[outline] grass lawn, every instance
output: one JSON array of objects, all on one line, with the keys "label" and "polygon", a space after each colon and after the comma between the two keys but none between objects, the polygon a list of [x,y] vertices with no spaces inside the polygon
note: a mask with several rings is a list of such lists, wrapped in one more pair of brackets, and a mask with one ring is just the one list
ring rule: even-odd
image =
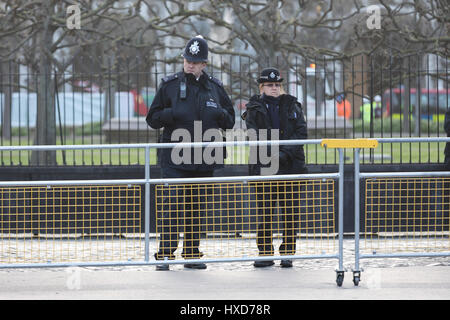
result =
[{"label": "grass lawn", "polygon": [[[399,163],[436,163],[444,161],[444,153],[445,143],[438,143],[380,143],[377,148],[370,150],[368,149],[360,150],[360,163],[376,163],[380,164]],[[339,159],[338,151],[334,149],[325,149],[320,146],[312,145],[308,145],[306,154],[308,164],[323,164],[338,163]],[[345,159],[345,163],[353,163],[354,152],[351,148],[344,151]]]},{"label": "grass lawn", "polygon": [[[373,150],[361,150],[360,155],[361,163],[436,163],[444,161],[444,153],[445,143],[383,143]],[[143,165],[145,161],[144,149],[134,149],[75,150],[57,151],[57,163],[64,166],[64,156],[66,165]],[[326,149],[318,145],[305,145],[305,151],[307,159],[307,164],[333,164],[338,163],[339,156],[337,150],[333,149]],[[31,151],[4,151],[0,153],[0,163],[5,166],[10,165],[28,165],[31,155]],[[248,161],[249,147],[227,147],[228,158],[225,161],[226,164],[246,164]],[[85,139],[83,142],[81,138],[71,141],[66,141],[66,144],[97,144],[101,142],[97,140]],[[345,152],[345,164],[353,163],[354,154],[352,149],[347,149]],[[156,149],[150,150],[150,163],[153,165],[157,163]],[[21,145],[27,145],[29,141],[21,141]],[[20,145],[17,141],[14,145]]]}]

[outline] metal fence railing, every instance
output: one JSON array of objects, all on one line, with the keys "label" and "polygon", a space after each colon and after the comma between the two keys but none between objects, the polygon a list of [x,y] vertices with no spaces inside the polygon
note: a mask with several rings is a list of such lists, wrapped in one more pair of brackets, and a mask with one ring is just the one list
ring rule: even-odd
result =
[{"label": "metal fence railing", "polygon": [[[353,283],[358,286],[361,276],[360,260],[372,258],[424,257],[450,256],[450,171],[432,172],[360,172],[359,161],[360,151],[358,147],[355,151],[355,250],[355,266],[353,272]],[[397,143],[401,144],[427,142],[449,142],[450,138],[412,138],[384,139],[375,139],[380,143]],[[360,195],[360,190],[366,189],[364,193]],[[364,201],[360,207],[360,199]],[[360,187],[361,179],[364,184]]]},{"label": "metal fence railing", "polygon": [[[156,253],[158,239],[162,232],[161,225],[172,205],[181,212],[179,218],[172,222],[186,234],[188,225],[180,207],[186,208],[186,199],[191,198],[194,192],[205,195],[196,202],[190,201],[189,205],[197,206],[198,234],[204,256],[201,261],[206,263],[219,262],[294,259],[338,259],[336,282],[341,286],[344,274],[343,261],[343,153],[341,148],[339,171],[334,173],[261,176],[233,176],[187,179],[183,178],[155,179],[150,178],[150,149],[155,148],[237,145],[280,144],[319,144],[322,140],[293,140],[289,141],[253,141],[176,144],[170,143],[123,145],[39,146],[0,147],[2,151],[15,150],[53,150],[127,148],[142,148],[145,155],[145,175],[142,179],[100,180],[0,181],[0,268],[71,266],[180,264],[198,262],[194,259],[182,259],[178,252],[173,260],[155,260],[152,255]],[[264,222],[277,248],[282,238],[280,225],[291,234],[297,248],[289,253],[273,252],[263,256],[258,255],[256,235],[261,219],[271,219]],[[278,201],[277,209],[270,205],[266,207],[271,213],[267,216],[259,211],[261,205],[259,197],[265,192],[271,203]],[[156,207],[156,234],[150,234],[150,207],[152,201]],[[150,187],[155,184],[155,198],[150,198]],[[298,200],[293,200],[294,193]]]},{"label": "metal fence railing", "polygon": [[[218,142],[212,143],[109,145],[0,147],[3,151],[18,148],[25,150],[39,150],[131,148],[142,148],[145,155],[145,175],[141,179],[18,181],[0,181],[0,268],[86,265],[84,266],[182,264],[200,261],[180,256],[179,246],[172,260],[154,260],[158,247],[158,239],[167,224],[173,223],[183,237],[188,225],[182,213],[189,205],[199,214],[196,224],[203,254],[201,261],[206,263],[221,262],[291,259],[338,259],[336,279],[338,285],[342,285],[345,270],[343,264],[343,239],[344,149],[354,149],[355,159],[355,265],[353,271],[353,283],[358,286],[361,275],[360,260],[372,258],[450,256],[450,172],[360,172],[359,154],[361,148],[380,148],[383,143],[437,142],[448,143],[450,138],[379,139],[344,139]],[[150,177],[150,152],[152,148],[248,145],[269,144],[289,144],[320,145],[329,149],[337,149],[339,153],[338,171],[325,174],[276,175],[270,176],[226,176],[222,177],[154,179]],[[288,254],[273,252],[262,256],[257,253],[258,231],[262,218],[276,247],[284,241],[285,229],[294,232],[296,251]],[[150,234],[150,205],[156,208],[156,234]],[[261,215],[261,196],[266,200],[263,208],[270,210],[270,216]],[[166,219],[174,209],[179,215],[174,220]],[[155,185],[154,198],[150,198],[150,185]],[[298,195],[298,202],[293,199],[294,194]],[[194,200],[194,195],[203,195]]]},{"label": "metal fence railing", "polygon": [[[435,137],[446,136],[443,124],[444,114],[450,106],[448,60],[435,55],[418,54],[404,57],[357,56],[344,60],[318,58],[312,59],[297,57],[287,67],[280,61],[274,62],[284,76],[285,91],[295,96],[303,105],[310,139],[335,138],[360,138]],[[13,61],[0,61],[0,146],[41,144],[50,145],[107,144],[111,143],[126,144],[156,142],[160,131],[151,129],[145,122],[145,116],[161,80],[165,76],[182,70],[181,62],[166,64],[145,60],[149,70],[136,70],[138,63],[134,58],[110,61],[101,72],[79,71],[76,66],[70,71],[55,71],[45,77],[35,72],[32,68]],[[236,115],[236,128],[245,129],[245,123],[240,117],[249,98],[258,92],[256,80],[260,71],[264,66],[253,66],[247,57],[224,57],[211,59],[206,71],[222,81],[232,101]],[[362,163],[442,163],[443,143],[427,142],[422,144],[396,145],[387,145],[376,153],[362,152]],[[121,149],[115,151],[101,150],[58,152],[51,165],[123,165],[144,164],[145,158],[140,149]],[[34,159],[32,151],[11,152],[0,151],[0,164],[13,166],[50,165],[42,159]],[[338,164],[338,151],[325,152],[316,145],[306,145],[307,164]],[[45,128],[45,142],[36,141],[38,126]],[[37,102],[44,100],[52,112],[43,113]],[[347,102],[341,105],[336,98],[344,94]],[[350,164],[354,157],[345,155],[345,161]],[[38,122],[38,109],[44,116]],[[40,81],[45,81],[45,85],[39,85]]]}]

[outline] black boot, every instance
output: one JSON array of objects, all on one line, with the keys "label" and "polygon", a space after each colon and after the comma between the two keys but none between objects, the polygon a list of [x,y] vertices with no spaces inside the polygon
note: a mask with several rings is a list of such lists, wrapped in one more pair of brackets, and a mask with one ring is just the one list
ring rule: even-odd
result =
[{"label": "black boot", "polygon": [[156,265],[156,270],[159,271],[168,271],[169,269],[169,264],[159,264],[161,265]]},{"label": "black boot", "polygon": [[291,268],[293,265],[292,260],[281,260],[280,266],[283,268]]},{"label": "black boot", "polygon": [[274,265],[274,261],[272,260],[265,261],[261,260],[257,260],[259,261],[255,261],[253,265],[255,265],[253,266],[257,268],[268,267]]},{"label": "black boot", "polygon": [[202,270],[207,268],[206,264],[204,263],[187,263],[189,264],[184,264],[184,267],[190,269],[197,269]]}]

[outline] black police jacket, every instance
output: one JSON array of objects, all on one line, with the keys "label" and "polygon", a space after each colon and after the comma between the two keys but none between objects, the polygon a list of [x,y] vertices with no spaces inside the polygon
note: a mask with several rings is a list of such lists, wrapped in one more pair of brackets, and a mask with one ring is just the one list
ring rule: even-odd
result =
[{"label": "black police jacket", "polygon": [[[280,96],[279,111],[280,121],[279,140],[288,140],[307,139],[307,126],[301,104],[297,100],[294,96],[284,94]],[[246,110],[242,116],[246,123],[247,129],[255,129],[257,140],[266,140],[259,137],[259,129],[272,129],[272,125],[267,106],[265,104],[260,95],[254,95],[246,105]],[[305,158],[303,145],[279,145],[279,165],[280,169],[277,174],[283,174],[306,173]],[[259,175],[263,166],[260,162],[258,155],[256,163],[249,163],[249,175]],[[257,148],[253,148],[250,152],[259,152]],[[270,139],[269,133],[266,139]]]},{"label": "black police jacket", "polygon": [[[163,79],[147,114],[146,121],[153,129],[165,128],[159,142],[190,142],[215,141],[219,138],[214,132],[211,137],[204,137],[204,133],[209,129],[219,129],[213,132],[234,128],[235,115],[232,103],[219,80],[204,73],[196,80],[194,75],[178,72]],[[204,149],[176,150],[173,155],[170,148],[158,149],[158,159],[163,167],[173,167],[184,170],[209,171],[223,167],[223,163],[225,155],[224,148],[216,149],[209,153],[216,161],[212,163],[203,156]],[[190,138],[188,141],[184,133],[188,133]],[[185,153],[190,151],[190,156]]]}]

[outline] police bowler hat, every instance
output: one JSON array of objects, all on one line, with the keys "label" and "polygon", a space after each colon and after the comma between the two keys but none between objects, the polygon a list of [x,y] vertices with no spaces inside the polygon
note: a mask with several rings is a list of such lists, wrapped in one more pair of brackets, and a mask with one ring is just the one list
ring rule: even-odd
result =
[{"label": "police bowler hat", "polygon": [[282,82],[283,80],[284,79],[280,77],[280,73],[277,69],[273,68],[266,68],[262,70],[260,76],[257,80],[258,83],[273,82]]},{"label": "police bowler hat", "polygon": [[208,45],[206,41],[204,40],[202,36],[197,36],[189,40],[187,44],[182,55],[185,59],[191,62],[207,62],[208,58]]}]

